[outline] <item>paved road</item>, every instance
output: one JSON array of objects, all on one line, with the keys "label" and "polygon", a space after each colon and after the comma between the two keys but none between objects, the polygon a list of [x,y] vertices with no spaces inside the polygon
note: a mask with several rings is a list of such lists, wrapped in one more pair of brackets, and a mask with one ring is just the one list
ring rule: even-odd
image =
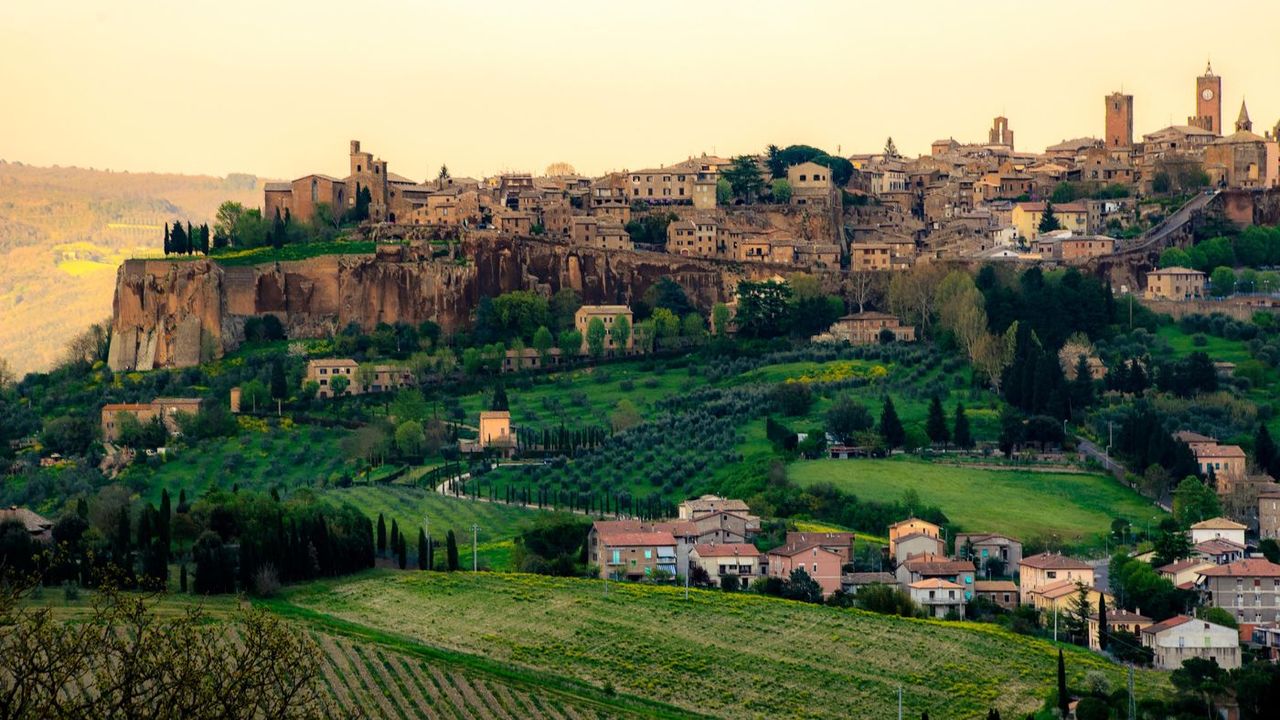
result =
[{"label": "paved road", "polygon": [[1102,464],[1105,469],[1115,475],[1119,478],[1123,478],[1125,470],[1123,466],[1115,460],[1108,457],[1105,452],[1092,442],[1082,438],[1076,438],[1079,451],[1084,454]]},{"label": "paved road", "polygon": [[1211,193],[1200,193],[1186,203],[1173,214],[1141,236],[1134,245],[1124,249],[1124,252],[1128,252],[1145,249],[1155,245],[1163,244],[1166,238],[1190,220],[1193,215],[1204,208],[1215,199],[1219,192],[1215,191]]}]

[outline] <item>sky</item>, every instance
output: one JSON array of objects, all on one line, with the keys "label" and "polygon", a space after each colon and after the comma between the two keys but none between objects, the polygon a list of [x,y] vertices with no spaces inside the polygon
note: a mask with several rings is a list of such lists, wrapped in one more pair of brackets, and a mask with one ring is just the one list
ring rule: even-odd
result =
[{"label": "sky", "polygon": [[1104,95],[1120,89],[1135,95],[1135,136],[1184,121],[1194,110],[1194,80],[1209,58],[1223,79],[1224,117],[1233,123],[1245,95],[1258,133],[1280,121],[1280,46],[1274,42],[1280,3],[1272,0],[1207,4],[1202,0],[902,0],[883,2],[776,0],[517,1],[345,0],[3,0],[0,4],[0,160],[113,169],[292,178],[313,172],[346,175],[348,140],[358,139],[398,174],[425,180],[444,162],[455,176],[482,176],[505,171],[540,172],[552,162],[568,162],[586,175],[667,164],[704,152],[726,156],[761,151],[767,144],[808,144],[844,154],[880,151],[889,135],[905,155],[926,154],[933,139],[984,141],[994,115],[1009,116],[1018,149],[1038,151],[1065,138],[1102,135]]}]

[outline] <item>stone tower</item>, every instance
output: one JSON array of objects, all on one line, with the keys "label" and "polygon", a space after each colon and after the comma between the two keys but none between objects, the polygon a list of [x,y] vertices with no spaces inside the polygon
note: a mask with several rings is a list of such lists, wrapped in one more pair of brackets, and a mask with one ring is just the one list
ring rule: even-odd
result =
[{"label": "stone tower", "polygon": [[1221,78],[1214,74],[1210,64],[1206,68],[1205,74],[1196,78],[1196,114],[1188,119],[1188,125],[1222,135],[1223,128],[1222,121]]},{"label": "stone tower", "polygon": [[1242,103],[1239,115],[1235,125],[1236,132],[1252,132],[1252,123],[1248,113],[1245,101],[1242,98]]},{"label": "stone tower", "polygon": [[993,119],[993,126],[989,132],[989,145],[1003,145],[1009,147],[1011,151],[1014,147],[1014,133],[1009,127],[1009,122],[1007,117],[999,116]]},{"label": "stone tower", "polygon": [[1116,92],[1106,97],[1105,130],[1105,146],[1109,149],[1131,149],[1133,142],[1133,96]]}]

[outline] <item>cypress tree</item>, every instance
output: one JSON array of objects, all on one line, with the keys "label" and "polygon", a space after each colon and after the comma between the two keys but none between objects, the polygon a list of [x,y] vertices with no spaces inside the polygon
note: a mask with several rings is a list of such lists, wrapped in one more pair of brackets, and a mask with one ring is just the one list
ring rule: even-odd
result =
[{"label": "cypress tree", "polygon": [[1277,466],[1277,447],[1265,423],[1260,423],[1255,436],[1254,449],[1255,463],[1261,471],[1276,475],[1273,469]]},{"label": "cypress tree", "polygon": [[417,551],[418,563],[419,570],[427,570],[429,567],[429,561],[427,540],[425,532],[420,527],[418,537],[418,547]]},{"label": "cypress tree", "polygon": [[188,505],[185,493],[185,488],[180,488],[179,498],[176,512],[183,515],[189,511],[189,505]]},{"label": "cypress tree", "polygon": [[1107,650],[1108,640],[1108,621],[1107,610],[1105,600],[1105,595],[1100,595],[1099,599],[1098,614],[1098,639],[1099,649],[1103,651]]},{"label": "cypress tree", "polygon": [[283,400],[287,398],[287,383],[283,366],[283,361],[277,358],[272,364],[270,382],[270,390],[273,399]]},{"label": "cypress tree", "polygon": [[447,571],[454,571],[458,570],[458,550],[456,537],[454,532],[451,528],[447,533],[446,537],[447,567]]},{"label": "cypress tree", "polygon": [[198,241],[191,223],[188,221],[186,225],[186,235],[187,239],[186,254],[191,255],[195,250],[195,246]]},{"label": "cypress tree", "polygon": [[172,253],[172,242],[169,224],[165,221],[164,226],[164,239],[163,243],[164,253],[166,256]]},{"label": "cypress tree", "polygon": [[402,534],[398,539],[398,545],[397,549],[398,553],[398,564],[400,569],[402,570],[406,569],[407,563],[407,544],[404,536]]},{"label": "cypress tree", "polygon": [[383,514],[379,513],[376,526],[376,547],[378,555],[384,555],[386,551],[387,541],[387,530]]},{"label": "cypress tree", "polygon": [[181,224],[175,221],[171,231],[171,248],[173,254],[185,254],[187,246],[186,234]]},{"label": "cypress tree", "polygon": [[1067,687],[1064,658],[1062,650],[1059,648],[1057,668],[1058,707],[1062,717],[1065,718],[1069,717],[1069,704],[1070,700]]},{"label": "cypress tree", "polygon": [[86,499],[82,497],[77,500],[76,513],[81,519],[88,519],[88,505]]},{"label": "cypress tree", "polygon": [[277,207],[270,234],[270,240],[272,247],[278,250],[283,247],[285,236],[285,227],[278,208]]},{"label": "cypress tree", "polygon": [[926,425],[926,433],[934,443],[941,443],[945,447],[950,440],[950,436],[941,402],[938,396],[934,395],[931,400]]},{"label": "cypress tree", "polygon": [[971,434],[969,422],[963,404],[957,404],[955,414],[953,438],[956,445],[963,449],[968,449],[974,447],[974,441]]},{"label": "cypress tree", "polygon": [[188,593],[188,570],[184,562],[180,567],[180,589],[183,594]]},{"label": "cypress tree", "polygon": [[131,533],[129,513],[127,508],[122,507],[117,516],[117,522],[115,542],[115,550],[117,555],[117,559],[122,559],[130,551],[131,545]]},{"label": "cypress tree", "polygon": [[880,433],[890,449],[902,446],[905,442],[905,431],[897,414],[891,398],[886,394],[880,419]]},{"label": "cypress tree", "polygon": [[157,525],[157,538],[161,555],[167,564],[171,548],[171,501],[167,489],[163,489],[162,493]]},{"label": "cypress tree", "polygon": [[202,225],[199,232],[200,236],[200,245],[202,253],[207,256],[210,251],[210,230],[207,223]]},{"label": "cypress tree", "polygon": [[391,524],[391,528],[389,536],[389,546],[392,553],[394,554],[398,547],[398,540],[400,534],[397,521],[393,517]]}]

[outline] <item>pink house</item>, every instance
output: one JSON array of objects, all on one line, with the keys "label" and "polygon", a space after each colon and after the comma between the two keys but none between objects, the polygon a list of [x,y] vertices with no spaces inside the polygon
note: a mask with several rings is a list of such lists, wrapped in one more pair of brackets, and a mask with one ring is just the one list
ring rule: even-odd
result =
[{"label": "pink house", "polygon": [[772,550],[768,552],[768,575],[788,580],[794,570],[803,570],[821,586],[825,598],[841,588],[842,566],[846,561],[840,554],[824,547],[822,542],[815,540],[809,542],[788,544]]}]

